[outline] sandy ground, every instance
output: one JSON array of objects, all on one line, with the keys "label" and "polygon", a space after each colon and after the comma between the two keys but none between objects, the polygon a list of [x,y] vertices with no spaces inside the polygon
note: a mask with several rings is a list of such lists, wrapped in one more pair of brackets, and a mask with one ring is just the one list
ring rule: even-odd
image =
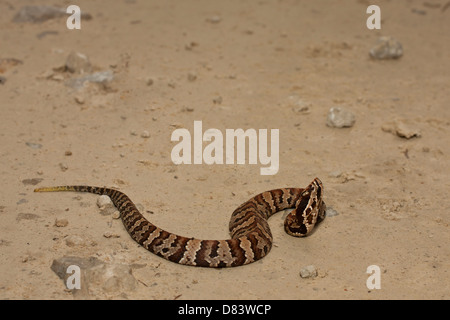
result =
[{"label": "sandy ground", "polygon": [[[22,5],[41,5],[46,3],[31,1],[0,1],[0,59],[20,59],[2,61],[0,92],[1,122],[0,130],[2,191],[0,197],[0,299],[22,299],[123,298],[136,299],[450,299],[449,198],[450,182],[450,96],[450,10],[446,0],[377,1],[382,13],[382,30],[368,30],[366,25],[368,1],[266,1],[76,1],[82,10],[92,14],[92,20],[82,20],[81,30],[67,30],[65,16],[37,24],[12,22]],[[269,220],[275,240],[271,253],[260,261],[240,268],[208,269],[183,266],[163,260],[140,247],[129,237],[120,220],[100,213],[95,195],[70,193],[33,193],[34,187],[79,184],[117,187],[131,197],[147,218],[160,227],[179,234],[201,238],[227,239],[228,221],[232,210],[255,194],[279,187],[304,187],[317,175],[325,185],[325,202],[338,213],[322,222],[310,238],[293,238],[283,233],[283,213]],[[179,127],[193,131],[194,120],[202,120],[204,129],[280,129],[279,171],[276,175],[260,176],[261,165],[173,165],[171,133]],[[51,268],[53,261],[65,256],[94,257],[106,265],[128,265],[134,285],[126,287],[119,276],[109,288],[100,282],[80,295],[71,292]],[[87,55],[95,71],[112,70],[115,79],[104,85],[92,83],[76,90],[65,81],[79,77],[61,69],[72,50]],[[372,60],[368,53],[380,36],[393,36],[403,44],[404,56],[395,60]],[[329,128],[325,122],[330,107],[342,107],[354,113],[356,121],[352,128]],[[420,136],[406,139],[384,129],[399,120]],[[381,289],[367,289],[369,265],[380,266]],[[303,280],[299,275],[300,269],[314,264],[319,276]],[[47,3],[67,7],[68,1]]]}]

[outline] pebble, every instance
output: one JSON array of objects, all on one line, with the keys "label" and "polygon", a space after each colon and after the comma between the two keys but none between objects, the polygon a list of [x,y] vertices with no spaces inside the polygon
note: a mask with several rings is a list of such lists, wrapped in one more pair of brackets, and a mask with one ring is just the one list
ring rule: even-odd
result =
[{"label": "pebble", "polygon": [[112,218],[115,219],[119,219],[120,217],[120,212],[117,210],[115,210],[112,215]]},{"label": "pebble", "polygon": [[303,267],[300,271],[300,277],[303,278],[313,278],[317,277],[318,274],[317,269],[314,265],[310,265]]},{"label": "pebble", "polygon": [[76,52],[72,51],[69,55],[66,60],[65,66],[67,70],[68,71],[72,73],[88,73],[92,71],[92,67],[88,57],[84,54],[79,52]]},{"label": "pebble", "polygon": [[54,225],[57,227],[66,227],[68,224],[69,223],[67,219],[63,218],[59,219],[57,218]]},{"label": "pebble", "polygon": [[69,235],[65,240],[66,245],[70,247],[88,246],[88,241],[85,239],[79,236],[73,235]]},{"label": "pebble", "polygon": [[291,107],[294,112],[305,113],[309,113],[310,111],[311,103],[309,103],[304,100],[298,96],[296,95],[289,95],[287,99],[287,105]]},{"label": "pebble", "polygon": [[149,132],[145,130],[145,131],[142,132],[141,135],[142,138],[149,138],[150,137],[150,133]]},{"label": "pebble", "polygon": [[106,238],[119,238],[120,236],[120,235],[113,233],[109,231],[107,231],[103,233],[103,236]]},{"label": "pebble", "polygon": [[34,143],[30,142],[26,142],[26,145],[33,149],[38,149],[42,148],[42,144]]},{"label": "pebble", "polygon": [[386,123],[382,127],[383,131],[392,133],[402,138],[409,139],[416,137],[420,137],[421,135],[420,131],[411,124],[409,122],[408,124],[406,120],[394,120],[396,121]]},{"label": "pebble", "polygon": [[85,101],[84,97],[83,97],[79,95],[78,95],[74,97],[75,101],[79,104],[81,104],[81,105],[85,103]]},{"label": "pebble", "polygon": [[114,75],[112,71],[111,70],[107,70],[105,71],[101,71],[90,74],[88,74],[82,77],[67,80],[65,84],[70,87],[75,89],[79,89],[83,87],[86,82],[105,84],[112,81],[114,79]]},{"label": "pebble", "polygon": [[337,107],[332,107],[328,112],[326,124],[330,127],[342,128],[347,127],[351,127],[354,125],[355,121],[355,117],[353,113],[343,108]]},{"label": "pebble", "polygon": [[207,17],[207,22],[217,24],[215,23],[219,23],[222,19],[220,16],[216,15],[213,15],[215,16],[212,16],[208,18]]},{"label": "pebble", "polygon": [[98,197],[97,201],[97,205],[99,208],[103,208],[109,205],[113,205],[113,204],[109,196],[105,195],[102,195]]},{"label": "pebble", "polygon": [[330,217],[339,215],[339,214],[333,207],[329,206],[327,206],[326,211],[326,217]]},{"label": "pebble", "polygon": [[375,59],[395,59],[400,58],[403,54],[403,49],[401,43],[393,37],[380,37],[377,42],[375,46],[369,52],[371,57]]},{"label": "pebble", "polygon": [[[65,8],[58,8],[58,7],[42,5],[43,6],[26,6],[20,9],[13,19],[13,22],[18,23],[41,23],[48,20],[56,18],[64,17],[68,17],[68,15]],[[89,20],[93,17],[89,13],[81,12],[81,18],[84,20]]]},{"label": "pebble", "polygon": [[64,163],[60,163],[59,165],[60,169],[64,172],[68,170],[68,165]]},{"label": "pebble", "polygon": [[218,96],[214,98],[213,101],[214,104],[221,104],[223,100],[221,96]]},{"label": "pebble", "polygon": [[189,72],[187,76],[188,81],[192,82],[196,80],[197,79],[197,75],[195,73],[191,72]]},{"label": "pebble", "polygon": [[33,178],[31,179],[26,179],[22,180],[22,183],[25,185],[36,185],[43,181],[43,179],[41,178]]},{"label": "pebble", "polygon": [[6,78],[2,76],[0,76],[0,84],[2,84],[2,85],[6,82]]}]

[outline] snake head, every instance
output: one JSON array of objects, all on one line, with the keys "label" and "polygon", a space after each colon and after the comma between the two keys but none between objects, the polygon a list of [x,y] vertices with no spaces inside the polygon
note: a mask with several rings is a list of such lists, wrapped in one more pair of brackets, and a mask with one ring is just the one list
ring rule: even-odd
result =
[{"label": "snake head", "polygon": [[300,237],[307,236],[313,229],[317,221],[324,219],[325,217],[326,206],[322,199],[323,193],[323,185],[319,178],[315,178],[303,191],[300,197],[297,201],[295,207],[285,220],[284,228],[287,233],[293,236]]}]

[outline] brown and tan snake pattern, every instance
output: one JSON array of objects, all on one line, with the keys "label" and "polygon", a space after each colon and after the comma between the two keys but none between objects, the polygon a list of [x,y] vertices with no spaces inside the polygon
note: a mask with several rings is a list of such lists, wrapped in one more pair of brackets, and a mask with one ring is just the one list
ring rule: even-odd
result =
[{"label": "brown and tan snake pattern", "polygon": [[139,211],[127,195],[115,189],[87,186],[63,186],[34,189],[35,192],[69,191],[86,192],[109,196],[119,211],[124,225],[129,234],[135,241],[154,254],[176,263],[187,265],[205,267],[233,267],[248,264],[263,258],[271,249],[273,238],[267,221],[270,216],[279,211],[290,208],[295,208],[286,218],[284,226],[287,233],[297,237],[307,236],[313,229],[316,223],[324,218],[326,207],[323,201],[323,185],[317,177],[305,188],[289,188],[277,189],[260,193],[238,207],[232,214],[229,226],[231,238],[226,240],[203,240],[181,236],[166,231],[149,222]]}]

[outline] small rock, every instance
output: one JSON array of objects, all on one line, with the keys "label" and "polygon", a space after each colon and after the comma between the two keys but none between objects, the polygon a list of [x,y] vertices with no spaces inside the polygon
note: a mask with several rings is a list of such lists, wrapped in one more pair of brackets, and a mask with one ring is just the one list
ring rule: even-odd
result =
[{"label": "small rock", "polygon": [[59,219],[57,218],[54,225],[57,227],[66,227],[68,224],[69,223],[67,219],[63,218]]},{"label": "small rock", "polygon": [[22,180],[22,183],[25,185],[36,185],[43,181],[43,179],[41,178],[33,178],[31,179],[26,179]]},{"label": "small rock", "polygon": [[26,142],[26,145],[33,149],[38,149],[42,148],[42,144],[34,143],[30,142]]},{"label": "small rock", "polygon": [[64,163],[60,163],[59,165],[60,169],[64,172],[68,170],[68,165]]},{"label": "small rock", "polygon": [[36,219],[40,218],[40,216],[35,214],[29,213],[19,213],[16,218],[16,221],[27,220],[36,220]]},{"label": "small rock", "polygon": [[93,73],[79,78],[69,79],[65,84],[70,87],[75,89],[79,89],[83,87],[85,83],[89,82],[94,83],[102,84],[106,85],[107,83],[112,81],[114,79],[114,75],[112,71],[110,70],[105,70],[107,71],[102,71]]},{"label": "small rock", "polygon": [[41,39],[47,36],[48,35],[57,35],[58,33],[58,31],[51,30],[48,30],[41,32],[36,35],[37,38],[40,39]]},{"label": "small rock", "polygon": [[92,68],[91,64],[88,57],[85,55],[81,53],[77,52],[71,52],[67,58],[65,65],[66,68],[69,72],[82,74],[91,72]]},{"label": "small rock", "polygon": [[150,133],[149,132],[145,130],[145,131],[142,132],[141,135],[142,138],[149,138],[150,137]]},{"label": "small rock", "polygon": [[288,96],[287,101],[287,105],[291,107],[294,112],[305,113],[305,114],[310,112],[311,103],[309,103],[299,97],[300,96],[294,95],[290,95],[292,96]]},{"label": "small rock", "polygon": [[401,43],[392,37],[380,37],[377,42],[375,46],[370,50],[370,56],[375,59],[395,59],[400,58],[403,54],[403,49]]},{"label": "small rock", "polygon": [[6,78],[2,76],[0,76],[0,84],[2,85],[6,82]]},{"label": "small rock", "polygon": [[[61,8],[50,6],[43,5],[41,6],[26,6],[19,10],[19,12],[13,17],[13,22],[18,23],[41,23],[48,20],[56,18],[65,17],[69,16],[66,12],[66,8]],[[89,14],[81,11],[81,18],[85,20],[89,20],[93,17]]]},{"label": "small rock", "polygon": [[67,246],[71,247],[75,247],[86,246],[90,243],[87,240],[79,236],[73,235],[69,235],[65,240]]},{"label": "small rock", "polygon": [[74,265],[80,267],[80,269],[88,269],[98,265],[102,264],[100,260],[95,257],[88,257],[88,258],[72,256],[65,256],[58,259],[54,259],[51,266],[51,270],[57,274],[60,279],[66,279],[70,274],[66,273],[69,266]]},{"label": "small rock", "polygon": [[223,99],[222,98],[221,96],[218,96],[214,98],[213,101],[214,104],[221,104]]},{"label": "small rock", "polygon": [[113,212],[112,217],[114,219],[119,219],[120,217],[120,213],[117,209]]},{"label": "small rock", "polygon": [[220,22],[223,19],[219,16],[217,15],[213,15],[215,16],[212,16],[206,19],[207,22],[216,24]]},{"label": "small rock", "polygon": [[113,205],[113,204],[109,196],[105,195],[102,195],[98,197],[97,201],[97,205],[100,209],[105,207],[109,205]]},{"label": "small rock", "polygon": [[421,135],[419,130],[405,120],[394,120],[396,121],[386,123],[382,127],[383,131],[392,133],[402,138],[409,139],[416,137],[420,137]]},{"label": "small rock", "polygon": [[75,101],[79,104],[84,104],[85,102],[85,101],[84,97],[78,95],[74,97]]},{"label": "small rock", "polygon": [[192,82],[196,80],[197,79],[197,75],[195,73],[191,72],[189,72],[187,76],[188,81]]},{"label": "small rock", "polygon": [[120,235],[113,233],[109,231],[107,231],[103,233],[103,236],[106,238],[119,238],[120,236]]},{"label": "small rock", "polygon": [[327,206],[326,211],[326,217],[330,217],[335,216],[340,214],[332,207],[328,206]]},{"label": "small rock", "polygon": [[303,267],[300,271],[300,277],[303,278],[314,278],[318,275],[317,268],[313,265]]},{"label": "small rock", "polygon": [[349,111],[339,107],[334,107],[329,110],[329,111],[326,122],[327,126],[331,127],[342,128],[347,127],[351,127],[354,125],[355,121],[355,117],[353,113]]}]

